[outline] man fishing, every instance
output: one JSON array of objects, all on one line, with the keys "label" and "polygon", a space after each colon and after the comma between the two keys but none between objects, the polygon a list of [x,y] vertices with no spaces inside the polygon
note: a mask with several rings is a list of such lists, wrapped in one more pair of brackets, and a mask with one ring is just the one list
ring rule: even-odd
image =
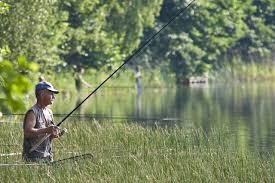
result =
[{"label": "man fishing", "polygon": [[23,158],[30,161],[47,161],[51,162],[53,160],[52,149],[52,138],[58,138],[60,133],[60,129],[58,127],[92,95],[103,85],[116,73],[133,58],[148,46],[157,36],[160,33],[171,23],[179,16],[185,12],[196,0],[192,0],[187,6],[179,10],[176,15],[169,19],[169,21],[165,24],[155,33],[135,50],[131,55],[127,57],[121,65],[100,84],[81,102],[69,113],[55,126],[53,123],[53,118],[51,110],[47,106],[53,103],[55,98],[54,94],[57,94],[58,92],[50,83],[43,81],[36,85],[36,89],[35,91],[37,99],[37,103],[27,112],[24,121],[24,137]]},{"label": "man fishing", "polygon": [[[27,161],[38,162],[53,162],[52,142],[53,138],[58,138],[60,133],[60,129],[54,125],[53,120],[53,115],[51,110],[48,106],[54,103],[55,98],[55,94],[59,93],[59,91],[53,87],[51,83],[45,81],[41,81],[36,85],[35,89],[35,93],[37,101],[35,105],[33,106],[26,112],[23,125],[24,136],[23,149],[23,159]],[[36,148],[32,149],[39,140],[46,135],[51,135],[46,139]]]}]

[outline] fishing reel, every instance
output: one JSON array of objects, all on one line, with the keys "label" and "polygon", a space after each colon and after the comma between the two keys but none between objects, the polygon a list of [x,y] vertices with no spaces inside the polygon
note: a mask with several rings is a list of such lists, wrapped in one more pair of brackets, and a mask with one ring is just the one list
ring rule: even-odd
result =
[{"label": "fishing reel", "polygon": [[68,133],[68,130],[65,128],[61,129],[60,130],[59,137],[63,136],[64,134]]}]

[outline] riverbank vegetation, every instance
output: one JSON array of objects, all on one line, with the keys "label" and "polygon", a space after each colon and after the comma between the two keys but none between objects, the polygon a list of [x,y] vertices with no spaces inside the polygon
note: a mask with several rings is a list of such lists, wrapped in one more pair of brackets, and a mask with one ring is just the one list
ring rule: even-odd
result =
[{"label": "riverbank vegetation", "polygon": [[214,83],[226,82],[227,83],[239,83],[256,82],[254,83],[261,82],[265,82],[274,81],[275,79],[275,64],[271,59],[267,60],[264,60],[260,62],[255,61],[243,62],[240,58],[236,58],[231,61],[218,66],[220,68],[211,72],[210,76],[210,80]]},{"label": "riverbank vegetation", "polygon": [[[89,182],[93,181],[100,182],[121,182],[146,181],[169,182],[169,181],[182,182],[271,182],[275,180],[274,167],[275,160],[273,154],[260,155],[238,148],[235,143],[234,138],[226,128],[212,129],[207,133],[202,129],[186,128],[182,128],[175,126],[169,128],[157,123],[151,126],[143,127],[134,123],[110,123],[107,121],[101,124],[98,121],[82,122],[78,120],[74,122],[64,123],[64,127],[66,127],[70,132],[60,139],[55,141],[55,159],[61,159],[70,157],[76,155],[92,153],[93,158],[79,158],[78,161],[70,160],[61,162],[52,166],[26,166],[28,165],[5,167],[1,166],[0,176],[2,181],[7,182],[12,182],[20,180],[20,182],[35,182],[39,181],[46,182],[50,181],[65,182]],[[20,145],[22,140],[21,124],[8,123],[0,125],[1,137],[1,163],[20,163],[21,159],[20,153],[21,149]],[[2,154],[10,154],[15,152],[14,156],[5,156]],[[8,136],[11,138],[3,138]]]},{"label": "riverbank vegetation", "polygon": [[[159,69],[152,70],[142,70],[142,86],[145,88],[160,88],[175,87],[175,74],[171,73],[164,73]],[[113,76],[103,87],[120,88],[135,88],[137,87],[136,83],[135,72],[134,70],[128,70],[126,69]],[[55,81],[55,85],[62,90],[65,90],[73,92],[76,91],[75,78],[74,74],[71,72],[61,72],[46,78],[51,81]],[[84,86],[81,88],[85,91],[89,90],[90,91],[96,87],[104,81],[108,77],[110,73],[103,71],[97,71],[93,69],[88,69],[82,77],[86,81],[92,86],[90,87]]]},{"label": "riverbank vegetation", "polygon": [[[229,62],[224,63],[218,66],[218,68],[210,72],[204,76],[207,80],[208,84],[219,84],[223,83],[234,84],[240,83],[247,84],[252,82],[256,83],[261,82],[269,82],[275,80],[275,70],[274,63],[269,59],[260,63],[255,61],[246,62],[242,62],[239,57]],[[144,88],[167,88],[182,87],[184,84],[176,85],[176,73],[165,73],[159,69],[150,70],[146,69],[142,71],[142,84]],[[106,83],[103,87],[118,88],[135,88],[137,87],[135,79],[135,75],[134,70],[124,70],[110,80],[111,81]],[[74,77],[73,73],[69,72],[62,72],[56,75],[48,77],[49,80],[55,81],[55,85],[63,90],[74,92],[76,88],[75,89]],[[91,88],[83,87],[83,91],[90,91],[97,86],[108,77],[108,73],[104,72],[98,72],[92,69],[87,71],[83,77],[87,81],[93,86]]]}]

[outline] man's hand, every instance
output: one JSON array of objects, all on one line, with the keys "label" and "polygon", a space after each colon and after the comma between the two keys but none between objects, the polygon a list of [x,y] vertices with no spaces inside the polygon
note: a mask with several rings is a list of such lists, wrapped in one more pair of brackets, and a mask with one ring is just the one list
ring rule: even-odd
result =
[{"label": "man's hand", "polygon": [[48,126],[46,130],[48,134],[51,134],[51,137],[54,138],[58,138],[60,133],[61,132],[59,127],[57,126],[49,126],[49,128]]}]

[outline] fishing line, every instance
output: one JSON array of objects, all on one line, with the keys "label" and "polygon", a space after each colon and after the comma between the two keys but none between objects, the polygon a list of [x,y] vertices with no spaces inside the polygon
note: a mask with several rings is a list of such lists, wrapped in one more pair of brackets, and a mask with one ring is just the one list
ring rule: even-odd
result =
[{"label": "fishing line", "polygon": [[126,64],[136,55],[139,53],[149,45],[164,29],[170,24],[175,21],[175,19],[185,12],[195,1],[196,0],[192,0],[187,6],[181,9],[165,24],[154,34],[149,38],[137,49],[135,49],[133,53],[125,59],[125,61],[110,75],[99,85],[81,102],[68,114],[55,126],[60,126],[67,118],[83,104],[88,98],[92,95],[103,85],[117,72]]},{"label": "fishing line", "polygon": [[[75,111],[91,96],[103,85],[116,73],[126,64],[134,57],[138,54],[144,49],[155,39],[156,39],[159,34],[170,24],[175,21],[177,17],[178,17],[186,11],[195,1],[196,0],[192,0],[186,7],[180,9],[173,17],[169,19],[169,21],[165,24],[154,34],[143,43],[139,48],[135,49],[131,55],[127,57],[123,63],[110,75],[99,85],[82,101],[69,113],[55,126],[59,126]],[[30,152],[32,152],[34,150],[50,136],[50,134],[47,134],[36,144],[31,148]]]}]

